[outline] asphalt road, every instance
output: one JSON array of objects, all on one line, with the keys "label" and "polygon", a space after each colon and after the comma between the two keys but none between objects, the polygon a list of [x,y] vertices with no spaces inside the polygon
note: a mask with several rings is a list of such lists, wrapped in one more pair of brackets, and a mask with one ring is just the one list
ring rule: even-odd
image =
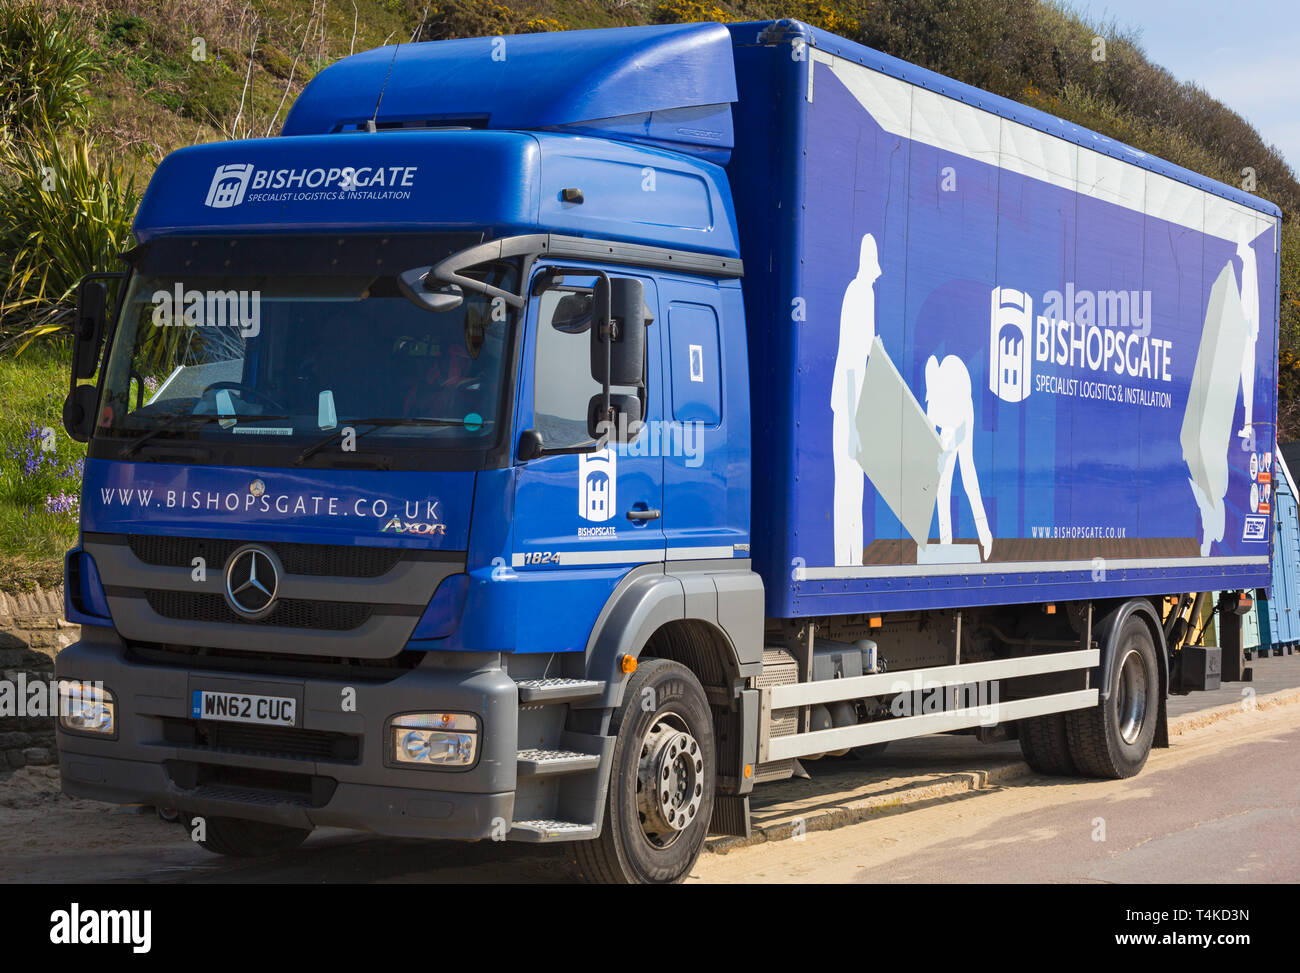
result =
[{"label": "asphalt road", "polygon": [[948,883],[953,882],[1296,883],[1300,875],[1300,704],[1242,714],[1175,738],[1170,749],[1154,751],[1141,775],[1121,782],[1026,776],[996,787],[876,816],[855,825],[702,858],[695,877],[710,882],[799,882]]},{"label": "asphalt road", "polygon": [[[1297,882],[1300,870],[1300,704],[1257,710],[1244,706],[1228,719],[1176,736],[1170,749],[1155,751],[1143,773],[1132,780],[1099,782],[1025,775],[969,793],[883,811],[858,824],[701,856],[690,882],[1235,882]],[[557,882],[576,878],[562,848],[481,842],[469,844],[382,839],[323,828],[292,854],[252,862],[219,858],[194,845],[179,826],[165,824],[153,814],[62,797],[54,771],[29,768],[0,781],[0,882],[304,882]],[[812,781],[787,785],[813,802],[833,803],[844,775],[902,793],[911,785],[1018,759],[1016,744],[979,745],[966,736],[903,741],[876,766],[814,765]],[[1253,690],[1263,693],[1300,685],[1300,655],[1258,661]],[[1220,691],[1173,700],[1171,711],[1242,701],[1239,683]]]}]

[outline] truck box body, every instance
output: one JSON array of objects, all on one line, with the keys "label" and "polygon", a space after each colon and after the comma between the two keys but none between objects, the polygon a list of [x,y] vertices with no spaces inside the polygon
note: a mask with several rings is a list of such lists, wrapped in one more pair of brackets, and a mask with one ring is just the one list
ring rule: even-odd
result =
[{"label": "truck box body", "polygon": [[[779,25],[733,25],[740,90],[731,176],[745,258],[755,430],[754,556],[765,581],[768,615],[783,617],[1049,600],[1268,584],[1270,539],[1265,462],[1274,441],[1279,212],[1272,205],[1039,112],[813,29],[777,51],[758,42],[786,29]],[[861,398],[842,403],[837,397],[865,374]],[[950,537],[943,536],[939,510],[950,510]],[[877,369],[877,338],[890,364]]]}]

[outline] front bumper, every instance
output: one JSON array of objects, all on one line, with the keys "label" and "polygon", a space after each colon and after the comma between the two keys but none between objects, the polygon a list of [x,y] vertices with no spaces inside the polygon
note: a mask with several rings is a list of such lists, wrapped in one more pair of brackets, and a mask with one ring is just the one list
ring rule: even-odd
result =
[{"label": "front bumper", "polygon": [[[243,818],[303,828],[338,826],[390,836],[469,839],[503,835],[512,821],[516,776],[518,702],[516,686],[495,655],[430,654],[418,665],[385,682],[236,674],[224,670],[151,664],[130,658],[122,641],[110,631],[85,628],[83,639],[58,654],[57,676],[101,683],[117,698],[117,739],[102,739],[58,729],[62,788],[68,795],[116,803],[142,803],[174,808],[191,814]],[[177,743],[177,730],[192,724],[190,698],[195,688],[297,698],[300,730],[349,741],[347,757],[312,758],[267,747],[212,745],[195,740]],[[456,770],[397,767],[386,761],[387,722],[394,714],[431,710],[474,713],[480,720],[479,758],[471,769]]]}]

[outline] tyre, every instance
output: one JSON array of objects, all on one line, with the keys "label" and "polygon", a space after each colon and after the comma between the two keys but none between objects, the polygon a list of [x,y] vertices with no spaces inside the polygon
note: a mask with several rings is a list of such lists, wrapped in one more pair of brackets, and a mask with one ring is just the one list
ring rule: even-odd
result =
[{"label": "tyre", "polygon": [[1077,771],[1070,753],[1066,727],[1065,714],[1058,713],[1018,720],[1017,733],[1023,757],[1030,767],[1038,773],[1051,776],[1073,776]]},{"label": "tyre", "polygon": [[1118,779],[1135,776],[1147,762],[1156,731],[1159,709],[1159,673],[1155,647],[1150,631],[1141,618],[1134,616],[1125,621],[1116,643],[1114,663],[1109,678],[1109,697],[1094,707],[1065,714],[1070,753],[1078,772],[1087,777]]},{"label": "tyre", "polygon": [[622,703],[612,716],[611,733],[616,737],[600,838],[574,844],[573,852],[584,880],[602,883],[677,883],[687,877],[706,840],[713,803],[716,771],[712,715],[703,689],[688,668],[669,660],[651,659],[640,665],[626,687]]},{"label": "tyre", "polygon": [[871,760],[882,757],[889,746],[889,741],[879,743],[852,747],[851,752],[854,757],[860,760]]},{"label": "tyre", "polygon": [[[264,857],[293,850],[302,844],[311,833],[310,829],[301,829],[267,823],[224,817],[207,816],[203,818],[205,835],[203,840],[196,842],[210,852],[230,857]],[[188,833],[193,836],[196,816],[182,815],[181,819]]]}]

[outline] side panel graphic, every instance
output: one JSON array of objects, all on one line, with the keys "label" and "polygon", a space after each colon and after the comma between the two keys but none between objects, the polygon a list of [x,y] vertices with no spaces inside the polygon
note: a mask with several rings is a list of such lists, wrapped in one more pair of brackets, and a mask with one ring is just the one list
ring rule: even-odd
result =
[{"label": "side panel graphic", "polygon": [[955,576],[945,589],[986,588],[978,574],[1229,568],[1268,575],[1268,487],[1258,478],[1273,447],[1276,343],[1276,222],[1272,216],[818,51],[807,120],[801,252],[809,255],[799,284],[808,319],[797,327],[799,379],[809,391],[796,399],[798,485],[789,545],[795,581]]}]

